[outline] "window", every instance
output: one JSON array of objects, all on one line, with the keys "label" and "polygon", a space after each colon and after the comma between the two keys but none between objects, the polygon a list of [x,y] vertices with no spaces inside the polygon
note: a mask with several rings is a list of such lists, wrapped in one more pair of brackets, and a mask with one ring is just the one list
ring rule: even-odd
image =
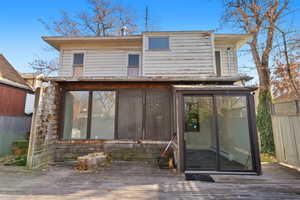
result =
[{"label": "window", "polygon": [[113,91],[94,91],[92,97],[92,106],[91,133],[91,139],[114,139],[115,109],[115,92]]},{"label": "window", "polygon": [[139,67],[139,55],[137,54],[129,54],[128,57],[128,67]]},{"label": "window", "polygon": [[220,77],[221,75],[221,56],[220,51],[215,51],[215,55],[216,69],[217,76]]},{"label": "window", "polygon": [[65,94],[64,125],[64,139],[85,139],[87,136],[87,126],[88,112],[88,108],[89,92],[87,91],[70,91]]},{"label": "window", "polygon": [[82,53],[75,53],[73,57],[73,66],[83,66],[84,60],[84,54]]},{"label": "window", "polygon": [[75,53],[73,56],[73,76],[81,76],[83,73],[84,56],[84,53]]},{"label": "window", "polygon": [[128,64],[127,75],[130,76],[138,76],[139,74],[139,54],[129,54],[128,57]]},{"label": "window", "polygon": [[147,49],[152,50],[168,50],[169,48],[169,38],[167,37],[156,37],[154,38],[149,38],[149,48]]},{"label": "window", "polygon": [[64,122],[63,139],[114,139],[115,109],[115,100],[116,98],[115,91],[68,91],[65,95]]}]

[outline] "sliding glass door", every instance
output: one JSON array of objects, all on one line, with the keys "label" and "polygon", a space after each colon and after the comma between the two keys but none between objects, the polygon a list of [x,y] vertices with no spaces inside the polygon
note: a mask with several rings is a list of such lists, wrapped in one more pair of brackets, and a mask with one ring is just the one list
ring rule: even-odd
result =
[{"label": "sliding glass door", "polygon": [[187,169],[216,170],[216,141],[214,132],[213,113],[213,96],[184,96],[185,126],[185,130],[184,134],[185,142],[185,151],[186,157],[185,162]]},{"label": "sliding glass door", "polygon": [[219,139],[219,153],[220,161],[219,166],[222,171],[231,170],[252,170],[252,157],[249,133],[248,116],[247,101],[246,96],[216,96],[217,118],[218,131]]},{"label": "sliding glass door", "polygon": [[249,130],[247,95],[184,95],[183,99],[184,103],[184,136],[185,146],[184,152],[185,170],[191,170],[218,171],[252,171],[253,167],[250,135]]}]

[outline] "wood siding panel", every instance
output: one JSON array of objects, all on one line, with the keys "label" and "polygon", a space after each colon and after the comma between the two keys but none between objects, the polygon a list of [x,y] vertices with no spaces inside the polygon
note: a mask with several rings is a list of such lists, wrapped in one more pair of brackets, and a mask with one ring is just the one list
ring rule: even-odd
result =
[{"label": "wood siding panel", "polygon": [[0,85],[0,116],[25,116],[24,111],[26,95],[26,91],[8,86]]},{"label": "wood siding panel", "polygon": [[147,44],[149,36],[145,36],[144,42],[144,46],[143,67],[143,75],[148,76],[189,76],[205,74],[214,74],[214,64],[213,47],[211,35],[206,33],[173,33],[165,36],[169,37],[170,50],[162,51],[157,51],[147,50]]}]

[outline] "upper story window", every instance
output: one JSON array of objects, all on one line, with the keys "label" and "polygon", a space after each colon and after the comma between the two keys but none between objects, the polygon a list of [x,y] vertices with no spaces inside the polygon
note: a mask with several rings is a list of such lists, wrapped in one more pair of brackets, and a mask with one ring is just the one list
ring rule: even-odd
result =
[{"label": "upper story window", "polygon": [[74,53],[73,56],[73,76],[81,76],[83,73],[84,56],[84,53]]},{"label": "upper story window", "polygon": [[169,38],[167,37],[152,37],[152,38],[150,37],[148,41],[149,41],[148,49],[151,50],[169,50]]},{"label": "upper story window", "polygon": [[73,65],[74,67],[79,66],[83,66],[84,60],[84,53],[75,53],[73,59]]},{"label": "upper story window", "polygon": [[128,57],[128,67],[138,67],[139,65],[139,55],[137,54],[129,54]]},{"label": "upper story window", "polygon": [[138,76],[139,74],[140,57],[139,54],[128,54],[128,68],[127,75],[130,76]]}]

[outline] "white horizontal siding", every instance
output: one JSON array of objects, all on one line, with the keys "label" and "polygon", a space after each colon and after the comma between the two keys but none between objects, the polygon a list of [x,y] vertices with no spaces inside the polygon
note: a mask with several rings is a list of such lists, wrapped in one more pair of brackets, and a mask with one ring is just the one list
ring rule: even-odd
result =
[{"label": "white horizontal siding", "polygon": [[84,75],[87,76],[125,76],[127,73],[127,52],[125,51],[111,50],[102,51],[104,50],[87,50],[85,56],[84,71]]},{"label": "white horizontal siding", "polygon": [[209,35],[206,33],[174,33],[167,35],[162,35],[162,37],[169,37],[170,50],[164,51],[157,51],[147,50],[147,44],[149,35],[144,37],[143,74],[145,76],[195,76],[203,74],[210,74],[214,73],[213,51],[213,47],[211,35]]},{"label": "white horizontal siding", "polygon": [[[131,53],[141,53],[136,51],[120,50],[107,49],[103,50],[97,49],[86,49],[81,51],[84,53],[84,64],[83,75],[86,76],[126,76],[127,72],[128,54]],[[58,74],[61,76],[73,76],[73,65],[72,67],[73,59],[73,54],[77,52],[82,52],[79,50],[73,50],[62,50],[61,62]]]},{"label": "white horizontal siding", "polygon": [[73,69],[72,65],[73,61],[73,54],[72,50],[63,50],[61,51],[60,66],[58,72],[58,76],[64,76],[66,77],[73,76]]}]

